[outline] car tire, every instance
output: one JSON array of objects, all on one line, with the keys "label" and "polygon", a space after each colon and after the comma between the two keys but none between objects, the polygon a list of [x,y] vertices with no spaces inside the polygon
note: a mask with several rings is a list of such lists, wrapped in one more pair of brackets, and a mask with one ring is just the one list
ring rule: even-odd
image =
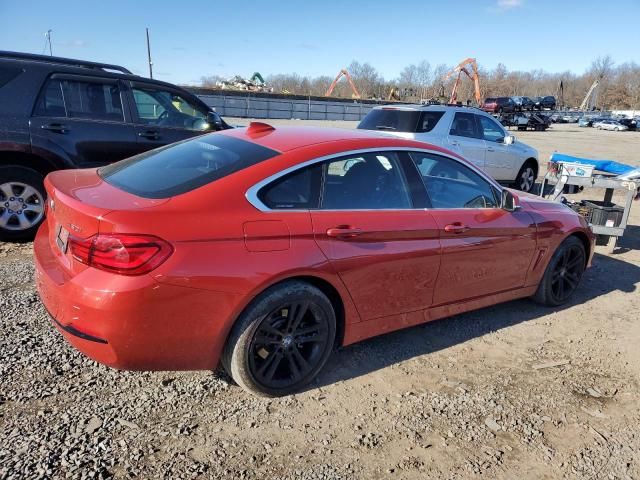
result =
[{"label": "car tire", "polygon": [[524,163],[519,171],[514,183],[515,188],[521,191],[528,193],[532,191],[535,186],[535,182],[537,175],[537,170],[535,165],[533,161],[529,160]]},{"label": "car tire", "polygon": [[551,258],[536,292],[532,298],[538,303],[543,305],[552,307],[561,305],[567,302],[576,290],[584,273],[586,266],[586,250],[581,240],[574,236],[570,236],[561,243]]},{"label": "car tire", "polygon": [[333,349],[336,335],[336,317],[332,304],[325,294],[313,285],[299,281],[288,281],[268,289],[254,299],[237,320],[226,343],[222,359],[223,366],[237,384],[254,395],[266,397],[277,397],[297,392],[315,378],[325,364]]},{"label": "car tire", "polygon": [[0,166],[0,241],[24,241],[33,239],[38,228],[44,217],[46,194],[43,175],[33,169],[18,165]]}]

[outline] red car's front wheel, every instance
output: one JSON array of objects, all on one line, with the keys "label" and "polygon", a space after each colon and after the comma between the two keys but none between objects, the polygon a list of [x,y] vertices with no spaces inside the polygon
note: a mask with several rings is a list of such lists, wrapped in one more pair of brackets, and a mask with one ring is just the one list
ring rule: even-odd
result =
[{"label": "red car's front wheel", "polygon": [[336,329],[336,318],[331,302],[318,288],[304,282],[290,281],[276,286],[264,292],[253,301],[237,321],[228,340],[223,357],[223,364],[226,370],[239,385],[252,393],[263,396],[278,396],[294,393],[314,379],[326,362],[333,348]]}]

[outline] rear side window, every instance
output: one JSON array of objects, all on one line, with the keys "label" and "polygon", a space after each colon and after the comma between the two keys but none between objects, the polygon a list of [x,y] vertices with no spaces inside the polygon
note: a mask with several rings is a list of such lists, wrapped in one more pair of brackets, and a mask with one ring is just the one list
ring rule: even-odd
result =
[{"label": "rear side window", "polygon": [[468,113],[457,112],[454,117],[449,134],[454,136],[458,136],[478,139],[482,137],[477,126],[477,123],[475,119],[475,115]]},{"label": "rear side window", "polygon": [[62,86],[60,80],[49,80],[41,93],[34,112],[34,115],[38,116],[59,117],[66,117],[66,112],[62,90]]},{"label": "rear side window", "polygon": [[211,134],[157,149],[98,169],[99,175],[108,183],[127,192],[146,198],[166,198],[185,193],[253,165],[278,155],[278,152],[253,143],[219,134]]},{"label": "rear side window", "polygon": [[260,200],[268,207],[272,209],[314,209],[318,207],[320,194],[320,189],[322,174],[322,167],[319,163],[315,165],[298,170],[277,180],[260,191],[259,196]]},{"label": "rear side window", "polygon": [[124,121],[122,103],[120,95],[120,90],[116,84],[55,79],[50,79],[42,90],[33,115],[40,116],[66,117],[97,120]]},{"label": "rear side window", "polygon": [[387,109],[372,109],[358,125],[358,129],[376,130],[405,132],[416,132],[421,115],[421,111],[415,110]]},{"label": "rear side window", "polygon": [[63,94],[68,116],[72,118],[82,118],[100,120],[124,121],[123,111],[119,87],[115,84],[64,80],[62,83]]},{"label": "rear side window", "polygon": [[423,111],[421,115],[419,123],[417,128],[417,132],[423,133],[432,131],[435,127],[444,114],[444,111]]}]

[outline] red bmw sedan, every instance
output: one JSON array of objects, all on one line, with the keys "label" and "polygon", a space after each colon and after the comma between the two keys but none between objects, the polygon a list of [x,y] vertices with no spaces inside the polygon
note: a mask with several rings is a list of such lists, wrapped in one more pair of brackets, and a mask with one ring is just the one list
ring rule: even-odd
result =
[{"label": "red bmw sedan", "polygon": [[297,391],[318,374],[335,346],[347,345],[372,336],[513,299],[531,297],[546,305],[561,305],[574,293],[593,254],[594,237],[584,219],[565,206],[504,188],[456,154],[428,144],[356,130],[275,127],[254,122],[247,128],[215,133],[165,147],[101,168],[55,172],[46,177],[47,217],[34,242],[38,290],[56,328],[77,349],[97,361],[119,369],[148,370],[214,369],[221,364],[240,386],[258,395],[275,396]]}]

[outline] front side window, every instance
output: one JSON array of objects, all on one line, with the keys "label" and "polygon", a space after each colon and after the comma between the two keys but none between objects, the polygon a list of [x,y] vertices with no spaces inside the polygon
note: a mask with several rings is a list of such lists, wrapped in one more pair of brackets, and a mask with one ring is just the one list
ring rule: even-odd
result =
[{"label": "front side window", "polygon": [[481,136],[478,130],[474,115],[470,113],[456,112],[450,130],[450,135],[479,139]]},{"label": "front side window", "polygon": [[120,95],[120,90],[116,84],[85,81],[67,80],[62,80],[62,93],[68,117],[73,118],[114,121],[118,121],[122,122],[124,120],[122,103]]},{"label": "front side window", "polygon": [[465,208],[496,208],[498,204],[494,190],[488,182],[470,168],[458,161],[430,153],[411,152],[411,157],[419,171],[430,199],[432,207],[440,209]]},{"label": "front side window", "polygon": [[320,208],[331,210],[374,209],[404,209],[411,208],[411,204],[406,181],[400,167],[397,155],[389,152],[376,152],[344,157],[324,163],[324,178]]},{"label": "front side window", "polygon": [[504,140],[505,134],[502,128],[492,119],[483,115],[478,115],[481,131],[482,129],[483,138],[488,141],[495,142],[501,142]]},{"label": "front side window", "polygon": [[199,105],[189,101],[182,96],[173,92],[148,88],[133,88],[132,90],[139,121],[141,124],[160,126],[179,128],[194,130],[202,130],[207,128],[207,111]]}]

